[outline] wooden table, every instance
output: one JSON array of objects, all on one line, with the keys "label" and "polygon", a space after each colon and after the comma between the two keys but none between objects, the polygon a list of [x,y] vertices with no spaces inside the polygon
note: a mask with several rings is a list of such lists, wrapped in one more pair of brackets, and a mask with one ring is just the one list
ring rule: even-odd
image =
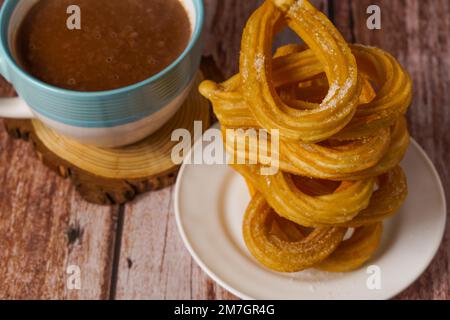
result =
[{"label": "wooden table", "polygon": [[[141,196],[131,203],[121,206],[98,206],[87,203],[80,198],[69,181],[61,179],[37,160],[29,144],[9,138],[4,130],[0,130],[0,298],[13,299],[235,299],[205,275],[193,261],[184,247],[177,232],[173,211],[173,187]],[[450,6],[449,0],[315,0],[316,4],[330,16],[349,41],[379,46],[393,53],[411,73],[415,87],[415,100],[408,117],[411,133],[425,149],[436,165],[446,189],[450,191],[450,170],[448,164],[448,151],[450,147]],[[206,0],[207,10],[205,46],[205,57],[215,62],[225,77],[236,72],[242,28],[247,18],[259,1],[225,0]],[[448,224],[446,235],[438,254],[426,272],[409,288],[397,297],[401,299],[450,299],[450,229]],[[382,11],[382,30],[371,31],[366,28],[366,7],[371,4],[378,4]],[[66,284],[68,278],[67,267],[71,265],[78,265],[81,271],[81,290],[69,290]],[[12,88],[3,81],[0,84],[1,96],[13,95]],[[282,42],[292,38],[292,34],[286,34],[278,40]]]}]

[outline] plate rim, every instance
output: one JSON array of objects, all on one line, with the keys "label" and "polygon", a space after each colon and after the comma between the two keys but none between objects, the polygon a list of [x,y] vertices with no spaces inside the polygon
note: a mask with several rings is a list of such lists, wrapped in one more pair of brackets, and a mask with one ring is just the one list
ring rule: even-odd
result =
[{"label": "plate rim", "polygon": [[[185,231],[181,222],[180,195],[181,182],[183,178],[185,170],[188,165],[184,160],[175,183],[174,206],[175,218],[178,231],[185,247],[193,259],[208,276],[223,288],[239,298],[245,300],[256,300],[256,298],[247,295],[229,285],[212,271],[202,260],[195,251]],[[440,228],[439,245],[434,248],[430,257],[421,270],[408,284],[389,294],[384,299],[390,299],[396,296],[405,290],[410,286],[417,281],[419,277],[423,274],[433,261],[442,245],[442,241],[445,233],[447,218],[447,203],[445,195],[445,190],[439,174],[433,162],[422,147],[412,136],[410,139],[411,143],[419,152],[422,158],[424,158],[427,164],[431,169],[439,190],[439,195],[443,202],[442,201],[444,212],[444,222]],[[197,144],[202,143],[202,136],[194,143],[194,147],[186,154],[186,159],[190,159],[191,155]],[[216,124],[209,129],[219,128],[218,124]]]}]

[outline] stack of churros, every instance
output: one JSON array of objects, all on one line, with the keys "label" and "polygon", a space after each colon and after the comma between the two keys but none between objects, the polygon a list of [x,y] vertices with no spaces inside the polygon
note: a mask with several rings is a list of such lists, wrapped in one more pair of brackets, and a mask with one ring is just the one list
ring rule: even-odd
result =
[{"label": "stack of churros", "polygon": [[[248,249],[257,260],[270,269],[282,272],[296,272],[309,268],[316,268],[332,272],[344,272],[354,270],[369,260],[379,245],[382,232],[382,221],[398,212],[407,195],[407,184],[405,175],[399,164],[409,144],[409,136],[404,116],[412,100],[412,84],[409,75],[391,55],[377,48],[348,44],[329,20],[306,0],[267,0],[250,18],[243,33],[239,74],[220,84],[205,80],[200,87],[201,93],[210,100],[223,129],[253,129],[279,132],[279,171],[270,175],[261,174],[262,163],[232,165],[248,182],[252,198],[246,212],[243,224],[243,234]],[[273,37],[288,26],[304,40],[305,45],[287,45],[272,51]],[[255,150],[236,144],[225,143],[230,152],[250,158]],[[262,139],[259,135],[247,139]]]}]

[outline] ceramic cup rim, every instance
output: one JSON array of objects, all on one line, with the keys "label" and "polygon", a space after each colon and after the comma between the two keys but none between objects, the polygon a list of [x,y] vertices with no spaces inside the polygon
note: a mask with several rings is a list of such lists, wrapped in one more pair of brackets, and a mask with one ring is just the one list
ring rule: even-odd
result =
[{"label": "ceramic cup rim", "polygon": [[49,84],[38,79],[24,70],[16,61],[12,56],[8,41],[8,33],[10,25],[10,20],[18,3],[25,0],[5,0],[0,12],[0,61],[3,57],[13,70],[32,83],[41,89],[55,93],[75,97],[92,98],[123,94],[139,89],[148,85],[154,83],[163,78],[182,62],[192,50],[201,37],[204,23],[204,5],[202,0],[187,0],[192,2],[194,8],[195,22],[190,41],[181,55],[167,67],[158,73],[144,80],[137,83],[116,89],[100,91],[87,91],[89,92],[71,90],[62,88]]}]

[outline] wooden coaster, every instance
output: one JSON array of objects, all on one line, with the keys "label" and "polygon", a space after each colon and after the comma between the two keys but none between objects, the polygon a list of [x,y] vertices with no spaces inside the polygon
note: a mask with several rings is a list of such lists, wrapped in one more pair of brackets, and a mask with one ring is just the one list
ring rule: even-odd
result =
[{"label": "wooden coaster", "polygon": [[174,183],[179,166],[174,164],[171,159],[172,148],[178,143],[171,141],[171,134],[175,129],[184,128],[190,131],[193,137],[194,121],[202,121],[204,131],[210,126],[210,110],[209,103],[198,92],[197,88],[203,77],[200,73],[192,90],[186,101],[174,117],[158,131],[142,141],[127,147],[112,149],[106,149],[82,144],[58,134],[44,125],[39,121],[9,119],[5,121],[5,127],[11,136],[31,141],[40,160],[63,177],[70,178],[83,198],[90,202],[101,204],[121,204],[131,200],[138,194],[163,188]]}]

